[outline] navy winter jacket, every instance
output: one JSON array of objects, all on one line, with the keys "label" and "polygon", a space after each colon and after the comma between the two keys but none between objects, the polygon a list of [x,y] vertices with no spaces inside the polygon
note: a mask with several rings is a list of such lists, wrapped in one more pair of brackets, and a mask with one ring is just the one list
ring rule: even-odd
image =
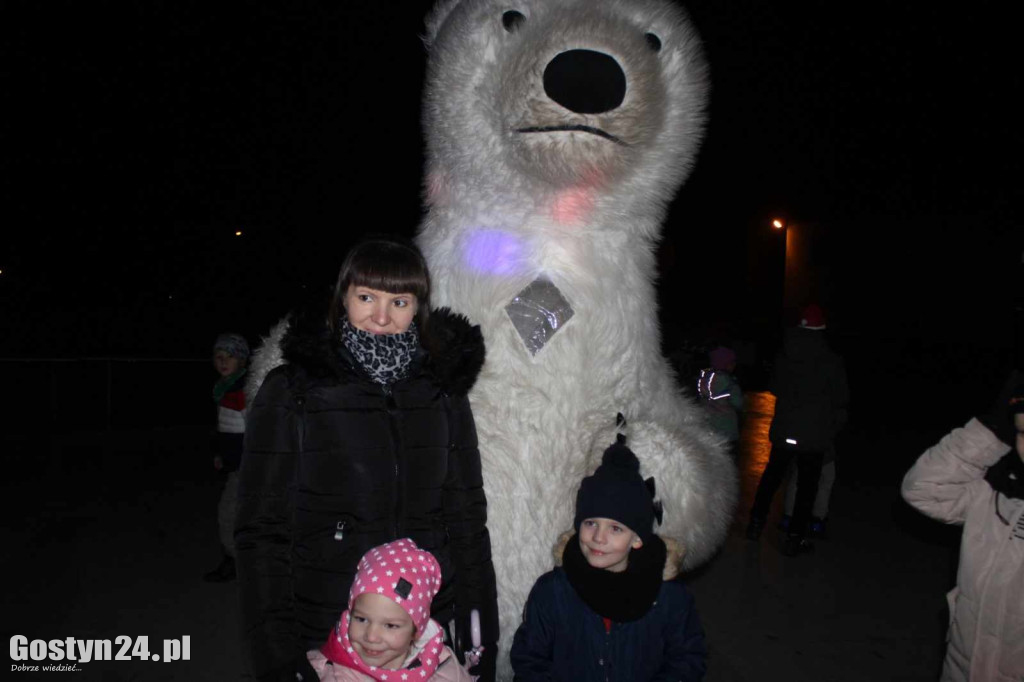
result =
[{"label": "navy winter jacket", "polygon": [[525,608],[523,622],[516,633],[511,651],[511,659],[515,681],[575,681],[638,682],[650,681],[697,682],[705,675],[706,648],[703,629],[695,609],[693,597],[681,583],[671,581],[663,582],[657,600],[650,610],[639,620],[625,623],[613,623],[607,632],[602,617],[589,608],[576,593],[563,569],[559,567],[541,577],[534,585]]}]

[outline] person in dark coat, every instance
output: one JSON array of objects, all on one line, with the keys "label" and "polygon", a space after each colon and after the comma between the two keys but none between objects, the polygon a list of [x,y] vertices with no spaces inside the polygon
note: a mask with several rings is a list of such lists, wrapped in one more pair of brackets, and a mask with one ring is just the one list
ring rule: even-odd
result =
[{"label": "person in dark coat", "polygon": [[707,654],[703,629],[695,608],[694,599],[682,583],[673,580],[681,556],[652,531],[655,515],[653,478],[645,482],[639,474],[639,462],[621,438],[607,449],[595,474],[584,479],[577,496],[574,534],[565,539],[562,564],[539,578],[532,589],[511,649],[511,662],[516,682],[598,680],[609,682],[698,682],[705,675]]},{"label": "person in dark coat", "polygon": [[771,391],[776,396],[775,412],[769,433],[772,446],[769,461],[760,480],[746,533],[748,539],[759,540],[774,495],[784,478],[790,463],[795,460],[797,465],[797,495],[792,519],[788,527],[783,552],[791,556],[811,550],[813,546],[806,537],[825,453],[832,447],[835,436],[845,422],[848,390],[845,368],[842,359],[828,347],[823,334],[826,326],[824,314],[819,306],[813,304],[804,309],[800,325],[786,330],[783,351],[776,360],[771,381]]},{"label": "person in dark coat", "polygon": [[429,311],[429,279],[423,258],[413,245],[390,239],[374,239],[356,245],[344,261],[330,306],[297,312],[289,318],[278,349],[265,346],[256,359],[280,357],[283,363],[268,373],[250,407],[242,468],[236,538],[245,659],[251,662],[253,677],[262,680],[316,679],[305,652],[322,644],[347,602],[358,561],[371,548],[406,536],[436,557],[443,571],[443,586],[431,604],[431,616],[445,626],[454,620],[455,651],[469,650],[470,611],[479,609],[485,658],[473,672],[491,680],[497,653],[497,599],[476,430],[467,395],[484,361],[481,330],[448,310]]}]

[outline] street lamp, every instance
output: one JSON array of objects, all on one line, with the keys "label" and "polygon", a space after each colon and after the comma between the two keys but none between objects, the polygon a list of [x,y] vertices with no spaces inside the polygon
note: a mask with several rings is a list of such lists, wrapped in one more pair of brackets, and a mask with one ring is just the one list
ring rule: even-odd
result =
[{"label": "street lamp", "polygon": [[782,258],[782,265],[781,309],[784,322],[787,308],[791,303],[791,296],[795,294],[791,280],[793,274],[791,270],[795,265],[791,257],[792,244],[791,244],[793,225],[782,218],[775,218],[771,220],[772,230],[783,233]]}]

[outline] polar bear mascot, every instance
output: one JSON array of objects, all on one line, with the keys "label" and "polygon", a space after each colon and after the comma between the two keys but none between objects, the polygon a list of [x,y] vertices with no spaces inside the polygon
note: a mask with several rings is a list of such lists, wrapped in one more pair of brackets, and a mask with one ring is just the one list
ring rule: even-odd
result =
[{"label": "polar bear mascot", "polygon": [[[680,8],[663,0],[444,0],[427,17],[428,64],[423,117],[428,148],[425,196],[428,211],[417,237],[430,265],[437,305],[448,306],[481,325],[487,346],[486,364],[470,396],[478,429],[501,614],[503,648],[506,653],[533,581],[552,566],[552,544],[571,524],[576,490],[582,477],[596,469],[603,451],[615,438],[617,415],[624,415],[629,445],[639,457],[644,476],[654,476],[665,522],[656,532],[681,544],[684,570],[709,560],[726,536],[737,494],[735,469],[719,438],[705,425],[699,409],[684,397],[659,349],[655,245],[668,204],[694,162],[702,132],[707,88],[706,68],[694,29]],[[510,677],[506,655],[501,676]]]}]

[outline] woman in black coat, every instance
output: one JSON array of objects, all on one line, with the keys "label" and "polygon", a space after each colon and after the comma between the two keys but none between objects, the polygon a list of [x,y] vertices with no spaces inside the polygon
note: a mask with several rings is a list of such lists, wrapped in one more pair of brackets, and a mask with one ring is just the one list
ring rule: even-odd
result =
[{"label": "woman in black coat", "polygon": [[470,610],[479,609],[485,654],[475,673],[492,679],[498,636],[496,592],[476,431],[467,395],[483,363],[484,350],[480,329],[446,310],[428,312],[430,286],[425,262],[415,246],[390,239],[374,239],[355,246],[343,264],[327,314],[321,309],[292,314],[278,348],[264,347],[263,359],[278,357],[284,362],[267,374],[248,413],[236,534],[245,655],[256,679],[295,681],[297,671],[311,679],[304,652],[322,645],[345,606],[358,561],[368,549],[406,536],[436,556],[443,570],[443,587],[432,602],[432,617],[444,624],[455,621],[454,648],[459,654],[470,647]]}]

